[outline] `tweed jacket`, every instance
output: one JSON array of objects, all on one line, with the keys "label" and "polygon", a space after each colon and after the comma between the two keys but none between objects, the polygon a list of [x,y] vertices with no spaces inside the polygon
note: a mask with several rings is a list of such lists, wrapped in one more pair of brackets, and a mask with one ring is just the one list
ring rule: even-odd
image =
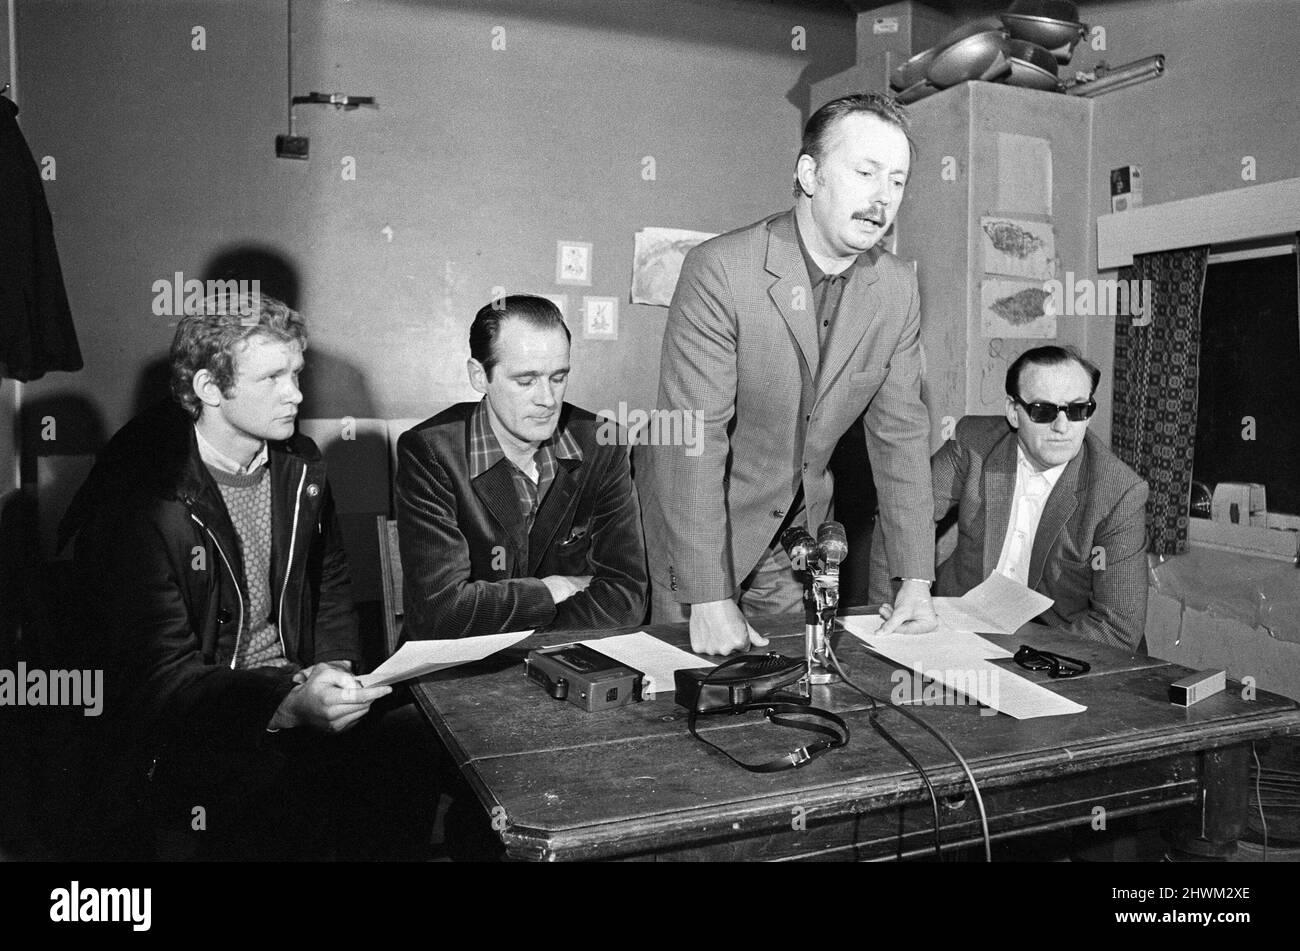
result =
[{"label": "tweed jacket", "polygon": [[[1037,620],[1081,637],[1128,650],[1138,649],[1143,637],[1147,605],[1148,581],[1144,511],[1148,495],[1148,484],[1115,456],[1095,434],[1087,432],[1081,451],[1069,462],[1046,501],[1033,544],[1027,585],[1054,600],[1054,605]],[[935,518],[941,520],[956,507],[958,532],[957,547],[940,567],[935,594],[959,597],[984,580],[997,567],[1009,523],[1016,479],[1017,437],[1003,416],[968,416],[959,421],[954,436],[932,456]]]},{"label": "tweed jacket", "polygon": [[833,483],[828,463],[838,442],[851,425],[863,424],[883,518],[889,527],[888,563],[897,576],[933,578],[929,485],[929,418],[920,396],[919,301],[914,268],[877,247],[853,266],[824,349],[819,346],[813,297],[792,210],[702,243],[687,254],[669,311],[662,349],[658,409],[698,414],[703,434],[701,446],[638,446],[636,458],[652,577],[682,603],[697,603],[731,597],[760,560],[803,486],[807,523],[814,528],[832,514]]}]

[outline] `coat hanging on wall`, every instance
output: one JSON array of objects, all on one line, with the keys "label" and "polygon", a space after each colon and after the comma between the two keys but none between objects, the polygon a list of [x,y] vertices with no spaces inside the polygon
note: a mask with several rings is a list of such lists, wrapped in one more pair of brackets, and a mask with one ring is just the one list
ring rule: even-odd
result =
[{"label": "coat hanging on wall", "polygon": [[49,371],[76,371],[83,366],[58,259],[50,212],[45,198],[38,167],[16,121],[18,106],[0,95],[0,286],[0,377],[28,381],[38,379]]}]

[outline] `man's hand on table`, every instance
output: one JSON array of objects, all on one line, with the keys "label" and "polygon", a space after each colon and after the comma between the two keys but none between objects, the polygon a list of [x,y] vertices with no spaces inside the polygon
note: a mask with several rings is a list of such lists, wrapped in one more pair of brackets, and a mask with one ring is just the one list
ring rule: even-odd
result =
[{"label": "man's hand on table", "polygon": [[877,633],[884,634],[896,633],[909,634],[924,634],[938,629],[938,620],[930,594],[930,582],[910,579],[903,581],[893,605],[883,604],[879,609],[881,617],[886,620]]},{"label": "man's hand on table", "polygon": [[555,604],[559,604],[587,588],[591,582],[593,576],[568,576],[552,575],[541,579],[548,589]]},{"label": "man's hand on table", "polygon": [[737,604],[730,599],[692,604],[690,610],[690,635],[692,652],[722,655],[745,650],[751,646],[762,647],[768,645],[768,640],[758,633],[749,625]]}]

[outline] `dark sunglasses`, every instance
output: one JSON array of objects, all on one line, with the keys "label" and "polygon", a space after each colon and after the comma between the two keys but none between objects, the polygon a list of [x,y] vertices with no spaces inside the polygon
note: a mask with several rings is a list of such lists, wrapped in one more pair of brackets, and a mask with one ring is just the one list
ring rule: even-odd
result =
[{"label": "dark sunglasses", "polygon": [[1090,664],[1084,661],[1022,645],[1013,657],[1016,664],[1027,670],[1047,670],[1052,678],[1070,677],[1090,671]]},{"label": "dark sunglasses", "polygon": [[1058,404],[1047,402],[1025,402],[1018,396],[1011,396],[1013,401],[1024,408],[1032,422],[1041,424],[1054,422],[1059,412],[1064,412],[1068,420],[1077,422],[1089,419],[1095,412],[1097,405],[1094,399],[1090,399],[1085,402],[1074,402],[1067,404]]}]

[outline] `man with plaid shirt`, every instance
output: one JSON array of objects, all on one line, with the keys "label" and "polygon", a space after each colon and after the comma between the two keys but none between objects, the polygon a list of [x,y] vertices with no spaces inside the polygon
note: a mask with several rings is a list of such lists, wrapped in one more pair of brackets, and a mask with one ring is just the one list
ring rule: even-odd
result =
[{"label": "man with plaid shirt", "polygon": [[625,435],[614,433],[614,425],[563,401],[570,368],[570,334],[557,307],[544,298],[515,294],[480,308],[470,329],[469,379],[483,400],[454,405],[402,435],[399,441],[396,498],[404,588],[404,639],[463,637],[527,629],[609,629],[643,621],[647,577],[638,501],[631,479]]}]

